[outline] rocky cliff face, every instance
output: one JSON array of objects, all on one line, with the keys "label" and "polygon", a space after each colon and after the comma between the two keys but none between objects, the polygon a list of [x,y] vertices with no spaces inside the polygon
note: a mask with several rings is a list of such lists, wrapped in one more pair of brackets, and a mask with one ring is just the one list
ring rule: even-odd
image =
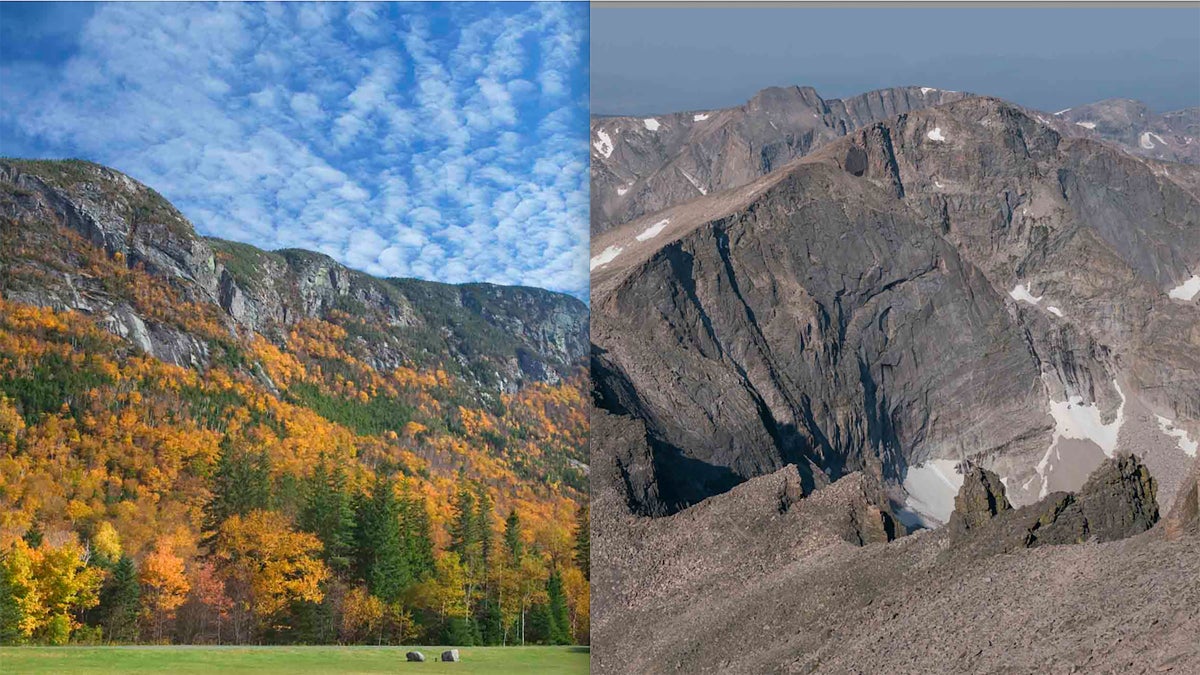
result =
[{"label": "rocky cliff face", "polygon": [[248,245],[199,237],[185,217],[153,190],[116,171],[89,163],[0,160],[0,205],[4,242],[0,258],[0,289],[8,299],[45,306],[76,309],[102,318],[108,327],[156,357],[182,365],[202,367],[214,356],[213,340],[197,335],[180,320],[142,315],[129,299],[136,289],[103,288],[89,275],[87,246],[75,245],[67,233],[95,246],[124,265],[167,280],[183,299],[199,307],[231,335],[246,331],[281,341],[298,321],[341,313],[352,329],[347,341],[372,368],[389,369],[404,363],[422,366],[445,365],[477,383],[483,391],[513,391],[527,382],[557,382],[580,367],[588,342],[588,310],[580,300],[539,289],[478,284],[455,286],[409,279],[377,279],[344,267],[327,256],[299,250],[267,252]]},{"label": "rocky cliff face", "polygon": [[[742,187],[700,197],[601,234],[593,239],[593,377],[601,407],[642,420],[649,440],[643,483],[655,488],[633,498],[642,513],[668,513],[789,464],[797,465],[808,489],[880,460],[884,479],[900,486],[913,469],[937,460],[976,459],[1005,478],[1013,502],[1025,505],[1055,490],[1076,489],[1103,457],[1163,440],[1161,429],[1133,424],[1134,409],[1172,423],[1184,439],[1200,420],[1200,308],[1186,286],[1200,270],[1200,170],[1133,157],[1110,145],[1064,135],[1019,108],[994,99],[970,98],[868,125]],[[1148,457],[1147,464],[1164,471],[1169,462]],[[1183,441],[1167,453],[1184,457]]]}]

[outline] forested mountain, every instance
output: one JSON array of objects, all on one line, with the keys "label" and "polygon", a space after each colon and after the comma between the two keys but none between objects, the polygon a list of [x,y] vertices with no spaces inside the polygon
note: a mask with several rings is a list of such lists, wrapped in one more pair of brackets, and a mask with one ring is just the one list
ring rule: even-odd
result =
[{"label": "forested mountain", "polygon": [[588,309],[575,298],[538,289],[372,278],[310,251],[263,251],[248,245],[199,237],[187,219],[153,190],[118,172],[88,162],[0,160],[0,551],[0,637],[6,642],[426,642],[463,644],[586,641],[588,632],[585,373]]}]

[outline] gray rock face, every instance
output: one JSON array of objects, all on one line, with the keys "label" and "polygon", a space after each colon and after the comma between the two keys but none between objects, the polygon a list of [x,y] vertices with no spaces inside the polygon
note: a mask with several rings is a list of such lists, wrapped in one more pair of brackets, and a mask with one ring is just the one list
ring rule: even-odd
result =
[{"label": "gray rock face", "polygon": [[874,91],[846,99],[822,99],[812,87],[776,87],[762,90],[742,107],[672,114],[653,117],[605,117],[592,120],[591,222],[593,235],[634,219],[711,192],[743,185],[832,140],[870,123],[906,112],[965,98],[968,94],[923,87],[904,87]]},{"label": "gray rock face", "polygon": [[128,300],[90,279],[79,253],[62,240],[61,231],[74,232],[128,264],[167,280],[185,301],[218,308],[223,330],[253,331],[280,342],[298,321],[343,313],[361,319],[372,335],[358,337],[349,347],[376,369],[390,369],[402,364],[453,364],[487,390],[511,392],[527,382],[557,382],[579,369],[587,349],[588,311],[584,303],[565,295],[533,288],[470,284],[456,286],[410,279],[377,279],[344,267],[325,255],[296,250],[268,252],[243,244],[199,237],[185,218],[153,190],[111,169],[80,161],[55,162],[0,160],[0,215],[11,250],[21,252],[4,262],[3,293],[11,299],[59,308],[71,308],[102,316],[104,324],[146,353],[178,365],[204,367],[209,361],[210,345],[181,326],[158,323],[139,315]]},{"label": "gray rock face", "polygon": [[[688,201],[593,238],[593,378],[600,407],[645,424],[648,453],[627,459],[636,512],[666,514],[790,463],[798,466],[807,490],[880,459],[884,481],[900,482],[904,466],[957,455],[962,447],[1008,480],[1008,499],[1022,505],[1042,497],[1064,452],[1046,453],[1060,442],[1050,403],[1072,400],[1095,409],[1101,424],[1117,430],[1123,398],[1130,395],[1190,420],[1200,411],[1200,316],[1195,305],[1169,298],[1166,291],[1200,267],[1200,173],[1192,166],[1156,164],[1086,139],[1069,139],[1013,105],[976,97],[871,124],[743,187]],[[1125,447],[1135,439],[1083,440]],[[1018,287],[1034,290],[1025,301]]]}]

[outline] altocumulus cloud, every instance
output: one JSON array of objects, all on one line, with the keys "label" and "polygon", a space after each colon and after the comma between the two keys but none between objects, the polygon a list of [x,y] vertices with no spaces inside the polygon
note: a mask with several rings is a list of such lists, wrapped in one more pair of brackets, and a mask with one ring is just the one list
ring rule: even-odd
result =
[{"label": "altocumulus cloud", "polygon": [[101,4],[81,25],[69,52],[45,55],[11,51],[0,62],[0,155],[85,158],[118,168],[159,190],[188,216],[204,234],[248,242],[266,248],[300,247],[324,252],[348,265],[376,275],[533,285],[585,296],[587,287],[587,4],[567,4],[166,4]]}]

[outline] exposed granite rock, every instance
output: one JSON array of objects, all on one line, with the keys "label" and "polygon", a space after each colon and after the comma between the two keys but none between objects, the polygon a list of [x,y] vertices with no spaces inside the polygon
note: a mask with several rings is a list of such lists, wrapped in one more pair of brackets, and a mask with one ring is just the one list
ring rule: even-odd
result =
[{"label": "exposed granite rock", "polygon": [[4,260],[0,291],[12,300],[88,312],[101,317],[101,322],[148,354],[177,365],[205,367],[214,349],[206,340],[190,334],[184,326],[158,324],[137,312],[129,300],[100,285],[82,269],[82,252],[73,250],[62,234],[71,231],[127,264],[168,280],[183,300],[220,308],[222,326],[230,335],[249,330],[281,342],[295,323],[307,318],[328,318],[338,311],[353,318],[361,333],[350,346],[357,356],[379,370],[404,364],[452,366],[488,391],[512,392],[527,382],[557,382],[581,367],[588,343],[588,309],[576,298],[539,289],[478,284],[450,285],[411,279],[377,279],[345,267],[327,256],[298,250],[267,252],[248,245],[197,236],[190,223],[158,193],[116,171],[87,162],[0,160],[0,221],[10,249],[37,253]]}]

